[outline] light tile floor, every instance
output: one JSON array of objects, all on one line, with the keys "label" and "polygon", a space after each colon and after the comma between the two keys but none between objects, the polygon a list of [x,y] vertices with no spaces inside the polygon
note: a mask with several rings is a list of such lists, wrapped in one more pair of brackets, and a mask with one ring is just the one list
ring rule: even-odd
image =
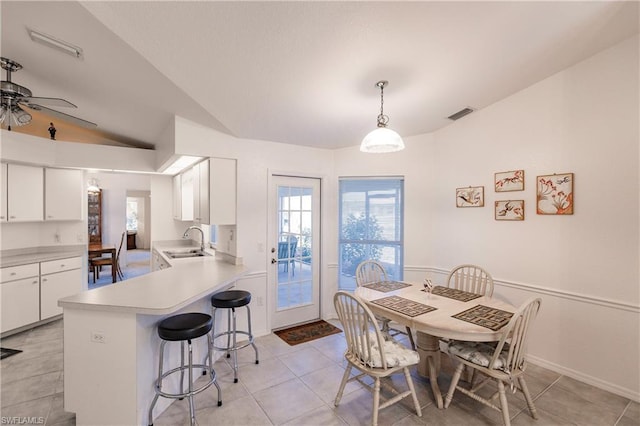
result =
[{"label": "light tile floor", "polygon": [[[356,383],[348,384],[339,407],[334,407],[333,401],[344,370],[343,352],[344,340],[342,333],[296,346],[290,346],[273,334],[256,339],[260,354],[260,365],[255,364],[251,347],[239,351],[240,370],[238,383],[234,385],[232,371],[225,357],[214,364],[223,394],[223,405],[218,408],[215,387],[211,387],[196,397],[196,417],[199,425],[360,425],[369,424],[371,419],[372,395]],[[75,416],[63,410],[62,319],[4,339],[1,346],[24,351],[0,361],[2,422],[11,417],[41,418],[45,425],[75,425]],[[520,393],[508,396],[512,425],[640,425],[640,409],[638,403],[530,364],[527,374],[527,381],[540,416],[537,422],[531,418]],[[502,425],[501,414],[457,392],[451,406],[443,411],[434,405],[429,382],[420,378],[414,370],[413,375],[423,413],[421,419],[415,415],[410,398],[381,411],[379,425]],[[186,401],[175,401],[155,422],[156,426],[188,424],[188,406]],[[439,381],[441,389],[446,393],[452,369],[448,357],[443,355],[443,366]],[[391,379],[399,386],[405,385],[401,375]]]}]

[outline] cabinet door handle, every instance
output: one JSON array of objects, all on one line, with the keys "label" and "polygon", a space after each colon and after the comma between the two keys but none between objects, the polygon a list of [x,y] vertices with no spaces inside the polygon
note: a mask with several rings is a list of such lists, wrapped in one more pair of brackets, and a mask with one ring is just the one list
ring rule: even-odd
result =
[{"label": "cabinet door handle", "polygon": [[16,217],[17,216],[12,216],[14,215],[10,216],[11,219],[15,219]]},{"label": "cabinet door handle", "polygon": [[32,283],[32,285],[37,284],[38,284],[38,281],[36,280],[35,279]]},{"label": "cabinet door handle", "polygon": [[14,276],[16,275],[16,272],[10,272],[12,273],[9,275]]}]

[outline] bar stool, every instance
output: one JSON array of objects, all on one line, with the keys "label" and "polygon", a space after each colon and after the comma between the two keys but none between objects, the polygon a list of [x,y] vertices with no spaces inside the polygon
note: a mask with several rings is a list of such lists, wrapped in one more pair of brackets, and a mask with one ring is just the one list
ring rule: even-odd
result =
[{"label": "bar stool", "polygon": [[[222,406],[221,390],[216,380],[216,374],[213,368],[211,347],[212,343],[210,333],[213,323],[211,315],[202,313],[186,313],[169,317],[161,321],[157,327],[158,335],[162,340],[160,347],[158,378],[155,383],[155,395],[149,410],[148,424],[153,425],[152,413],[159,396],[181,400],[187,397],[189,401],[190,419],[190,424],[195,425],[195,410],[193,396],[207,389],[212,383],[216,386],[218,394],[218,406]],[[181,345],[181,365],[163,373],[164,350],[166,342],[179,341]],[[191,340],[207,335],[208,368],[205,361],[201,364],[193,364],[192,344]],[[180,393],[167,393],[162,390],[162,381],[168,376],[180,371]],[[193,368],[202,368],[210,372],[210,380],[196,389],[193,389]],[[188,370],[188,391],[184,392],[184,370]],[[184,346],[186,340],[188,347],[188,366],[184,361]]]},{"label": "bar stool", "polygon": [[[258,350],[255,344],[251,329],[251,317],[249,305],[251,298],[251,292],[240,290],[227,290],[215,294],[211,297],[213,326],[213,333],[215,333],[215,325],[216,311],[219,309],[228,309],[228,330],[213,335],[213,349],[227,352],[227,359],[233,354],[234,383],[238,383],[238,374],[237,351],[250,345],[254,348],[256,359],[255,363],[259,365]],[[243,307],[247,308],[248,331],[237,330],[236,323],[236,308]],[[227,345],[223,347],[215,345],[216,339],[223,336],[227,336]],[[242,334],[248,336],[248,342],[238,346],[237,339],[237,334]]]}]

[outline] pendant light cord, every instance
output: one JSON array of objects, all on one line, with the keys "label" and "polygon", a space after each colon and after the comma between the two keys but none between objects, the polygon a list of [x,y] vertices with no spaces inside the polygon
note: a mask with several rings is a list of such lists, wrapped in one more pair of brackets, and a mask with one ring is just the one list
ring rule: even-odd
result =
[{"label": "pendant light cord", "polygon": [[380,88],[381,94],[381,104],[380,113],[377,118],[377,127],[386,127],[387,124],[389,120],[388,116],[384,115],[383,108],[384,101],[383,97],[384,87],[387,83],[386,81],[379,81],[376,85]]}]

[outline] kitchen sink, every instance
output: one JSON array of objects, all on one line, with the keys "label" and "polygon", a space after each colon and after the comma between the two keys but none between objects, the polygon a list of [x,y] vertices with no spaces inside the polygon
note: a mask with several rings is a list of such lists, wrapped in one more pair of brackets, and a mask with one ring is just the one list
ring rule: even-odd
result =
[{"label": "kitchen sink", "polygon": [[199,257],[212,256],[208,253],[197,249],[192,249],[190,250],[164,251],[167,256],[174,259],[187,258]]}]

